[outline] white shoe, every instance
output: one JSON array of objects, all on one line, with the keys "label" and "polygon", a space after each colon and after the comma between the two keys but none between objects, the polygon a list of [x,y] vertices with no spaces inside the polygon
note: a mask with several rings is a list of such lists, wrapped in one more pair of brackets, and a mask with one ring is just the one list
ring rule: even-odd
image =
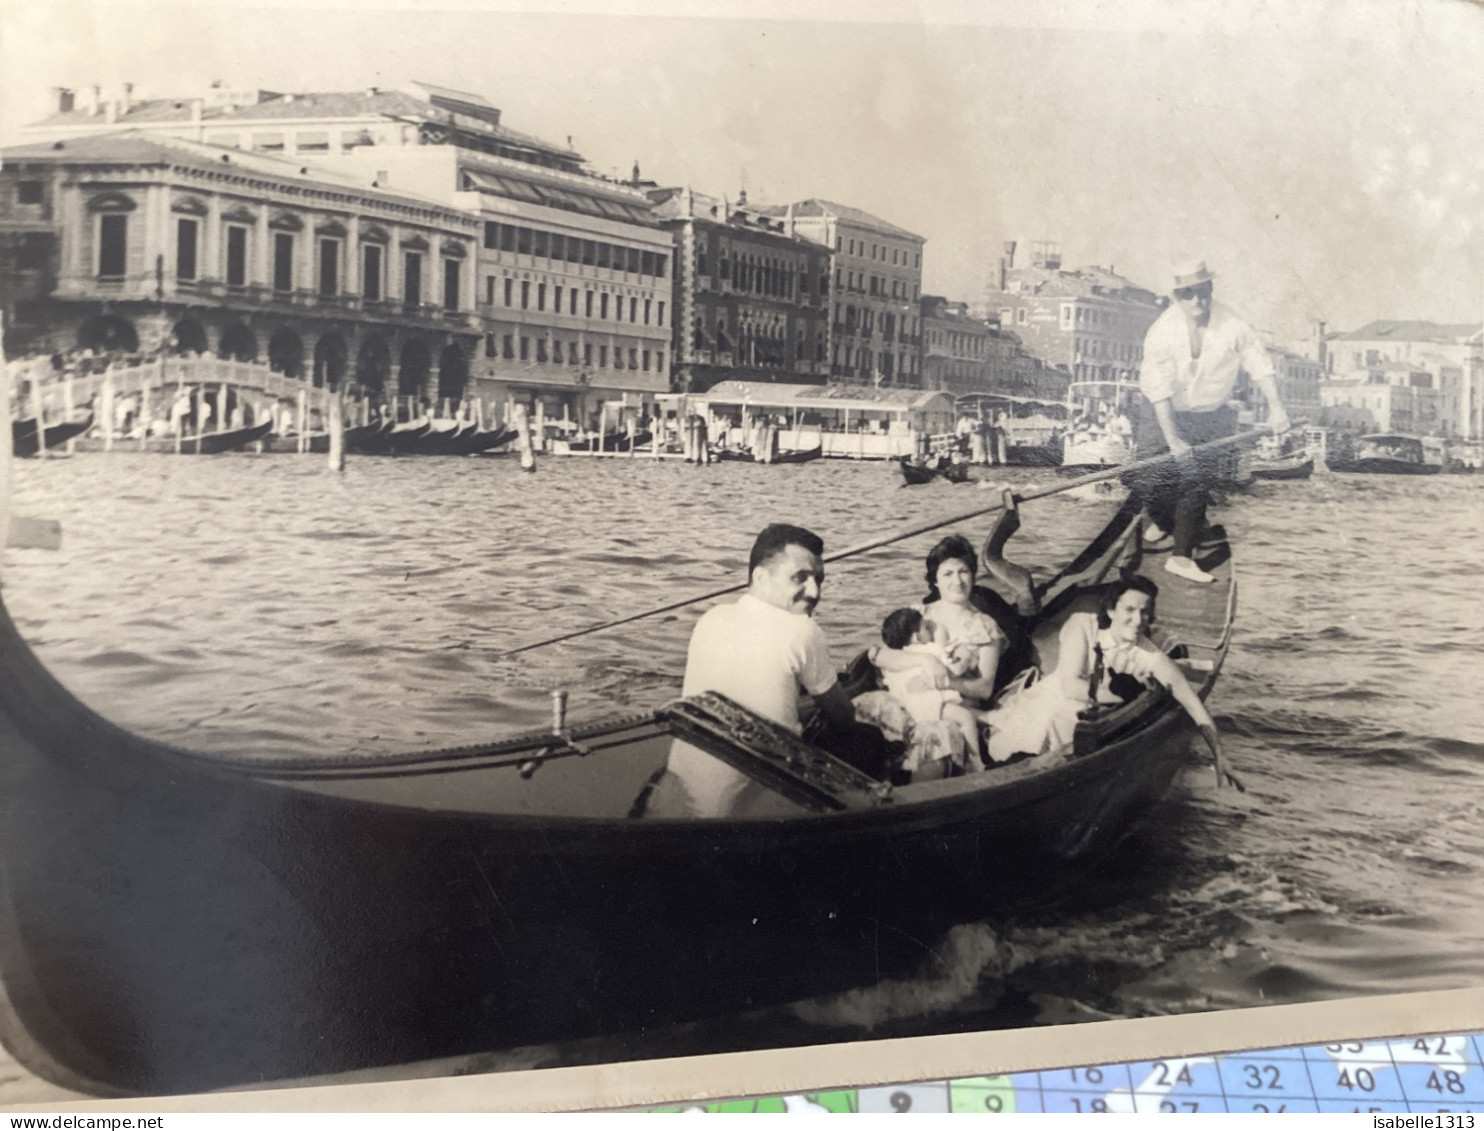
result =
[{"label": "white shoe", "polygon": [[1151,521],[1144,526],[1142,537],[1147,542],[1156,542],[1164,539],[1170,536],[1155,523]]},{"label": "white shoe", "polygon": [[1193,560],[1187,557],[1172,555],[1165,563],[1165,571],[1189,581],[1201,584],[1207,584],[1215,581],[1215,577],[1201,569]]}]

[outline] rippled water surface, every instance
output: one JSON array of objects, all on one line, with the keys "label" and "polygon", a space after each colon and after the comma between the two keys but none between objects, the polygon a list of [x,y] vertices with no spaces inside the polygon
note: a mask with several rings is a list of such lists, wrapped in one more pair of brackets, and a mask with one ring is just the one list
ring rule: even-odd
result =
[{"label": "rippled water surface", "polygon": [[[551,688],[568,688],[578,719],[656,703],[678,689],[689,629],[706,604],[514,657],[501,650],[739,581],[753,534],[769,520],[807,524],[835,551],[906,524],[989,504],[990,491],[940,484],[904,490],[888,467],[827,462],[781,467],[587,459],[546,460],[534,477],[504,459],[359,459],[337,477],[315,456],[178,458],[112,453],[16,464],[17,513],[62,520],[61,551],[10,551],[4,598],[22,631],[57,675],[85,701],[123,726],[195,749],[269,757],[430,747],[495,738],[546,725]],[[964,924],[942,941],[920,977],[715,1026],[664,1036],[531,1053],[533,1063],[1195,1010],[1479,984],[1484,978],[1484,610],[1478,579],[1484,559],[1484,477],[1317,476],[1308,482],[1259,484],[1221,509],[1239,563],[1238,634],[1211,703],[1249,793],[1211,790],[1209,771],[1195,772],[1078,902],[1011,921]],[[883,612],[922,594],[921,561],[933,533],[832,566],[819,616],[841,661],[872,638]],[[1055,497],[1029,504],[1011,555],[1047,573],[1102,523],[1108,506]],[[1047,483],[1047,472],[1011,471],[996,481]],[[979,541],[985,520],[962,526]]]}]

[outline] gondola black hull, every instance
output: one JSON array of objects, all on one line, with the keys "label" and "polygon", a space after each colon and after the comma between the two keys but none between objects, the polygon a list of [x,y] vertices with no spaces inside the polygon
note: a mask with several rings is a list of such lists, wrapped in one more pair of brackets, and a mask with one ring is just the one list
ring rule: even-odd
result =
[{"label": "gondola black hull", "polygon": [[1329,460],[1328,465],[1331,472],[1345,473],[1403,475],[1420,475],[1437,474],[1442,470],[1441,465],[1378,457],[1367,457],[1353,460]]},{"label": "gondola black hull", "polygon": [[[811,462],[822,457],[822,445],[807,449],[784,449],[777,452],[767,463],[772,464],[794,464]],[[714,459],[719,462],[739,462],[756,463],[760,462],[751,451],[727,449],[718,449],[712,453]]]},{"label": "gondola black hull", "polygon": [[[46,426],[44,433],[44,443],[47,450],[56,447],[87,432],[93,422],[93,415],[90,411],[83,419],[63,422]],[[38,443],[35,417],[12,422],[12,435],[13,455],[20,457],[35,456],[40,449]]]},{"label": "gondola black hull", "polygon": [[1296,461],[1292,460],[1259,461],[1252,464],[1250,474],[1253,479],[1280,481],[1304,480],[1310,478],[1314,469],[1314,462],[1311,457]]},{"label": "gondola black hull", "polygon": [[3,880],[0,962],[7,998],[6,1044],[34,1071],[77,1087],[156,1094],[288,1080],[599,1034],[618,1034],[861,985],[921,963],[944,928],[1066,884],[1102,857],[1167,790],[1187,754],[1193,728],[1166,699],[1150,706],[1137,729],[1051,770],[1029,764],[900,790],[897,799],[847,811],[704,822],[543,815],[539,792],[569,774],[616,774],[599,792],[625,799],[664,761],[669,723],[647,716],[616,725],[620,742],[608,751],[543,766],[529,783],[492,748],[473,748],[370,771],[222,764],[134,736],[91,713],[48,674],[0,610],[0,858]]}]

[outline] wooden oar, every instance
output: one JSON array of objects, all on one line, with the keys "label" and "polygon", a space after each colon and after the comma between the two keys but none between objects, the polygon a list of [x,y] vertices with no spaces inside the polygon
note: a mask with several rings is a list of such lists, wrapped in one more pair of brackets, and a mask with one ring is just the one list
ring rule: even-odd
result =
[{"label": "wooden oar", "polygon": [[[687,606],[745,590],[749,586],[746,581],[686,597],[661,606],[503,651],[498,656],[507,657],[616,627]],[[994,503],[950,516],[916,524],[823,556],[822,561],[829,564],[924,533],[973,519],[1003,508],[1005,504],[1001,496]],[[1055,484],[1012,494],[1014,501],[1019,503],[1051,496],[1083,486],[1118,478],[1130,472],[1142,470],[1180,457],[1167,453],[1128,464],[1099,470]],[[1250,430],[1192,447],[1191,452],[1217,449],[1253,440],[1260,434],[1260,430]]]}]

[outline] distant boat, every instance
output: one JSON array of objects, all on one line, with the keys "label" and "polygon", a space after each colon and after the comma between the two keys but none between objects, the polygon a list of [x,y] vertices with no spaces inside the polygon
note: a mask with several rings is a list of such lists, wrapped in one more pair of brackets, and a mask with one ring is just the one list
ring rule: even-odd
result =
[{"label": "distant boat", "polygon": [[965,463],[944,462],[939,466],[914,462],[908,457],[904,456],[899,459],[900,470],[906,485],[921,485],[940,477],[951,483],[963,483],[969,480],[969,465]]},{"label": "distant boat", "polygon": [[[773,464],[795,464],[813,461],[822,457],[823,451],[822,444],[808,449],[784,449],[779,451],[767,462]],[[760,463],[752,452],[740,449],[719,449],[713,452],[713,458],[719,461],[731,461]]]},{"label": "distant boat", "polygon": [[1128,414],[1137,402],[1138,386],[1134,381],[1090,380],[1071,382],[1067,395],[1067,432],[1062,438],[1061,467],[1083,471],[1123,465],[1134,461],[1136,446]]},{"label": "distant boat", "polygon": [[626,452],[651,444],[653,434],[648,429],[635,432],[631,437],[628,433],[610,432],[604,435],[600,443],[598,437],[590,437],[586,439],[568,441],[568,450],[572,452],[592,452],[596,451],[615,452]]},{"label": "distant boat", "polygon": [[1281,446],[1272,438],[1260,443],[1258,449],[1240,461],[1239,476],[1244,471],[1251,479],[1274,480],[1298,480],[1310,478],[1314,469],[1314,459],[1307,447],[1301,447],[1291,451],[1283,451]]},{"label": "distant boat", "polygon": [[1422,441],[1418,438],[1396,434],[1372,434],[1355,439],[1353,454],[1348,458],[1330,458],[1327,462],[1331,471],[1343,473],[1422,475],[1439,473],[1442,469],[1440,464],[1426,462]]},{"label": "distant boat", "polygon": [[[82,417],[49,425],[44,428],[44,447],[48,449],[56,447],[86,432],[92,425],[94,417],[92,411],[86,411]],[[39,452],[35,417],[12,421],[13,455],[21,457],[35,456]]]}]

